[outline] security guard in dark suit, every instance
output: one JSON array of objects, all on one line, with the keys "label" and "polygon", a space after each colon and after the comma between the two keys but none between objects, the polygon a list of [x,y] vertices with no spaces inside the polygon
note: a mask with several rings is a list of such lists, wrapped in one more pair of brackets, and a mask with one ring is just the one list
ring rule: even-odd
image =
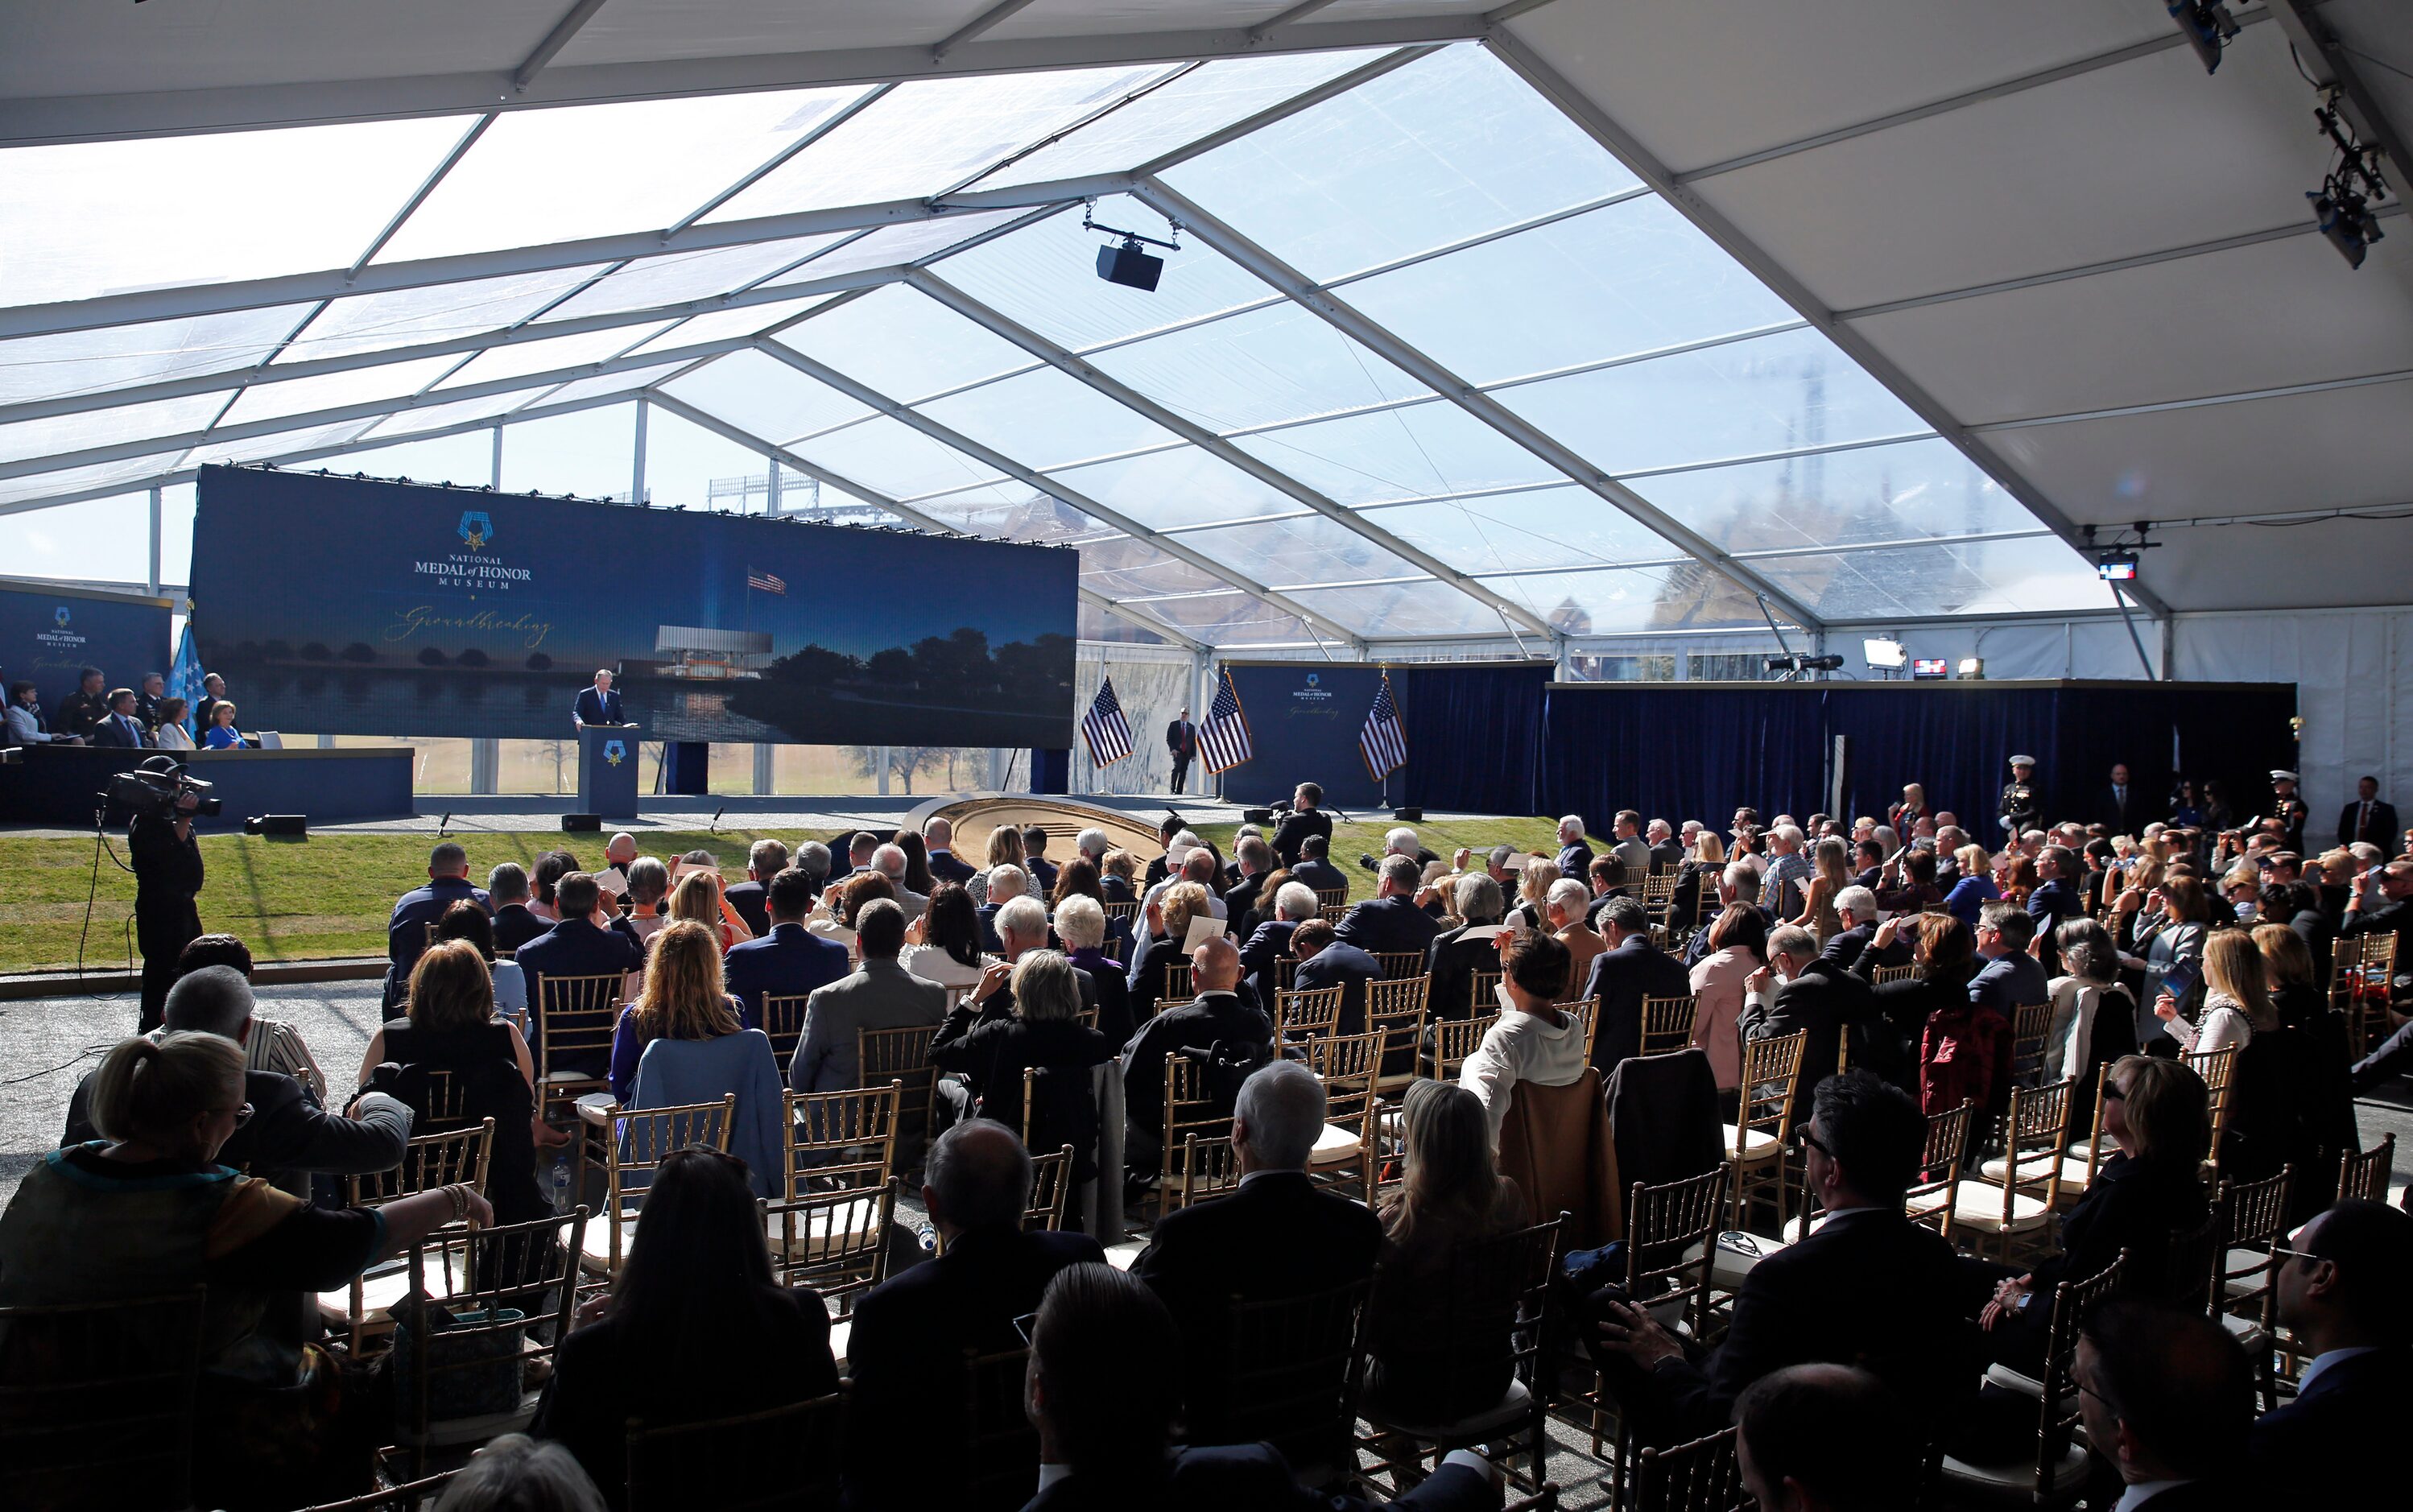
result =
[{"label": "security guard in dark suit", "polygon": [[2016,838],[2022,831],[2041,826],[2043,804],[2041,789],[2035,779],[2036,760],[2033,756],[2014,755],[2009,759],[2014,779],[2003,789],[1998,809],[2001,825],[2010,838]]},{"label": "security guard in dark suit", "polygon": [[574,724],[581,728],[591,725],[617,725],[625,723],[620,696],[613,688],[614,674],[608,670],[598,670],[593,685],[579,695],[574,707]]}]

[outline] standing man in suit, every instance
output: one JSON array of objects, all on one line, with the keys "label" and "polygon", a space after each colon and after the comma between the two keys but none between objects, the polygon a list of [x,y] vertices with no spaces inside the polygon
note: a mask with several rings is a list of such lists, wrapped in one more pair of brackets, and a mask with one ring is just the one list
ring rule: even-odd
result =
[{"label": "standing man in suit", "polygon": [[1183,793],[1187,771],[1197,751],[1197,734],[1195,725],[1190,720],[1188,708],[1184,705],[1166,728],[1165,741],[1172,759],[1171,793],[1177,795]]},{"label": "standing man in suit", "polygon": [[2357,800],[2345,806],[2341,813],[2338,829],[2338,845],[2344,848],[2359,843],[2372,843],[2386,850],[2402,838],[2394,805],[2378,800],[2378,783],[2376,777],[2366,775],[2359,780]]},{"label": "standing man in suit", "polygon": [[942,817],[934,817],[924,825],[923,832],[929,867],[935,879],[963,884],[975,876],[975,868],[956,857],[952,849],[953,834],[951,822]]},{"label": "standing man in suit", "polygon": [[2067,918],[2084,915],[2085,906],[2078,885],[2081,867],[2076,853],[2064,846],[2046,846],[2036,856],[2039,882],[2027,899],[2026,910],[2036,925],[2031,939],[2041,941],[2036,955],[2048,979],[2062,974],[2057,943],[2057,927]]},{"label": "standing man in suit", "polygon": [[1022,1347],[1015,1321],[1036,1311],[1050,1281],[1068,1265],[1105,1262],[1099,1241],[1081,1232],[1024,1231],[1020,1223],[1033,1182],[1032,1162],[1016,1133],[988,1119],[970,1119],[951,1127],[930,1146],[922,1196],[942,1246],[935,1258],[896,1273],[856,1301],[849,1347],[851,1388],[844,1452],[845,1502],[851,1508],[880,1509],[959,1505],[966,1470],[957,1454],[964,1440],[965,1357]]},{"label": "standing man in suit", "polygon": [[[527,984],[526,1038],[535,1065],[542,1066],[543,979],[548,976],[596,975],[641,971],[646,959],[643,944],[627,920],[608,916],[602,907],[600,890],[591,874],[571,870],[556,881],[555,896],[558,920],[547,932],[521,946],[516,957]],[[608,1070],[609,1048],[568,1052],[554,1068],[601,1078]]]},{"label": "standing man in suit", "polygon": [[1607,947],[1594,958],[1579,996],[1597,1000],[1593,1062],[1605,1078],[1619,1063],[1639,1054],[1644,997],[1684,997],[1693,994],[1685,966],[1652,943],[1644,905],[1630,896],[1610,898],[1599,914],[1599,926]]},{"label": "standing man in suit", "polygon": [[[1334,926],[1318,917],[1299,924],[1290,938],[1292,952],[1298,961],[1293,987],[1305,991],[1339,986],[1342,988],[1338,1032],[1348,1036],[1365,1031],[1366,983],[1382,979],[1382,968],[1368,952],[1338,939]],[[1262,1001],[1274,1001],[1270,997],[1261,997]]]},{"label": "standing man in suit", "polygon": [[790,854],[784,843],[771,837],[755,840],[748,850],[748,880],[726,887],[723,897],[739,915],[758,941],[769,933],[771,928],[766,901],[768,882],[788,867]]},{"label": "standing man in suit", "polygon": [[2249,1445],[2268,1505],[2347,1507],[2373,1504],[2370,1493],[2398,1464],[2393,1440],[2413,1379],[2413,1314],[2404,1280],[2413,1269],[2413,1212],[2361,1199],[2340,1202],[2314,1220],[2280,1256],[2276,1281],[2278,1317],[2310,1356],[2295,1396],[2253,1424]]},{"label": "standing man in suit", "polygon": [[[816,899],[810,878],[800,869],[788,867],[773,873],[762,895],[766,928],[758,938],[733,945],[725,956],[724,984],[729,993],[740,999],[740,1023],[747,1029],[764,1029],[763,1000],[766,995],[790,996],[808,995],[848,977],[851,966],[846,946],[812,935],[804,923]],[[842,1049],[851,1065],[854,1046],[851,1034]],[[800,1090],[830,1090],[800,1087]]]},{"label": "standing man in suit", "polygon": [[1384,857],[1379,867],[1377,897],[1354,907],[1338,925],[1338,939],[1369,953],[1425,953],[1438,930],[1438,921],[1416,906],[1413,898],[1418,888],[1420,867],[1412,857],[1394,853]]},{"label": "standing man in suit", "polygon": [[427,870],[428,882],[403,895],[395,904],[389,920],[389,962],[386,1001],[389,1009],[399,1003],[411,971],[427,944],[428,926],[437,922],[452,905],[466,899],[491,911],[490,894],[468,882],[466,852],[460,844],[445,840],[431,850]]},{"label": "standing man in suit", "polygon": [[595,673],[592,686],[578,694],[573,712],[573,725],[580,729],[592,725],[619,725],[625,723],[620,697],[614,688],[614,674],[608,669],[600,669]]},{"label": "standing man in suit", "polygon": [[131,689],[113,689],[108,696],[108,713],[94,729],[92,742],[96,747],[141,749],[152,744],[139,716],[137,696]]},{"label": "standing man in suit", "polygon": [[2130,769],[2124,762],[2114,763],[2110,769],[2109,785],[2095,799],[2094,820],[2108,826],[2112,834],[2135,835],[2145,821],[2144,810],[2130,781]]},{"label": "standing man in suit", "polygon": [[[1806,928],[1787,924],[1769,936],[1769,962],[1746,978],[1746,995],[1739,1023],[1745,1040],[1774,1038],[1800,1030],[1808,1031],[1796,1081],[1795,1119],[1805,1119],[1817,1086],[1834,1074],[1843,1039],[1850,1026],[1877,1019],[1879,1012],[1872,987],[1829,960],[1820,958],[1814,935]],[[1772,974],[1783,980],[1770,991]]]},{"label": "standing man in suit", "polygon": [[1580,815],[1570,814],[1562,818],[1557,825],[1557,837],[1560,846],[1557,862],[1562,877],[1581,879],[1586,876],[1594,855],[1592,849],[1585,840],[1585,824]]},{"label": "standing man in suit", "polygon": [[[2116,1470],[2125,1489],[2117,1505],[2124,1512],[2210,1512],[2258,1505],[2239,1487],[2255,1414],[2253,1372],[2245,1352],[2229,1333],[2197,1309],[2188,1312],[2130,1296],[2110,1297],[2084,1317],[2070,1372],[2091,1448]],[[2286,1500],[2299,1505],[2353,1505],[2364,1499],[2296,1501],[2292,1493]],[[2290,1493],[2302,1483],[2290,1475]]]},{"label": "standing man in suit", "polygon": [[1324,793],[1319,784],[1305,781],[1295,787],[1292,810],[1278,824],[1271,845],[1282,867],[1295,867],[1299,863],[1303,843],[1310,837],[1321,837],[1328,845],[1333,830],[1331,816],[1319,808]]}]

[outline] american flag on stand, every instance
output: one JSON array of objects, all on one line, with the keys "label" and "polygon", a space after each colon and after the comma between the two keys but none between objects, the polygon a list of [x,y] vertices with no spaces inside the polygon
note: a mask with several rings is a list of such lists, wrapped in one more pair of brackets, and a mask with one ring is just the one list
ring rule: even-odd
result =
[{"label": "american flag on stand", "polygon": [[1196,735],[1202,761],[1208,772],[1218,775],[1250,759],[1252,753],[1250,731],[1227,667],[1221,670],[1218,689],[1207,719],[1197,725]]},{"label": "american flag on stand", "polygon": [[1108,676],[1102,680],[1102,685],[1082,722],[1082,732],[1094,765],[1103,766],[1133,754],[1133,736]]},{"label": "american flag on stand", "polygon": [[1361,754],[1370,774],[1378,782],[1405,763],[1406,753],[1403,729],[1392,695],[1391,687],[1384,673],[1376,699],[1369,711],[1360,737]]},{"label": "american flag on stand", "polygon": [[749,569],[746,585],[750,591],[762,591],[779,596],[786,596],[788,589],[784,580],[773,574]]}]

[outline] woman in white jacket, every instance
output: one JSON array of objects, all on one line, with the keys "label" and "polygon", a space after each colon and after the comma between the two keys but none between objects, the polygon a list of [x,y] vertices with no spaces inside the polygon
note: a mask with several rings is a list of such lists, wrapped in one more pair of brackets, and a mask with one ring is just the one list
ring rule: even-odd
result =
[{"label": "woman in white jacket", "polygon": [[1572,957],[1566,946],[1548,935],[1503,926],[1500,1015],[1461,1068],[1460,1084],[1484,1103],[1493,1149],[1498,1149],[1502,1128],[1517,1082],[1529,1081],[1550,1088],[1574,1084],[1589,1067],[1583,1022],[1553,1007],[1567,995]]}]

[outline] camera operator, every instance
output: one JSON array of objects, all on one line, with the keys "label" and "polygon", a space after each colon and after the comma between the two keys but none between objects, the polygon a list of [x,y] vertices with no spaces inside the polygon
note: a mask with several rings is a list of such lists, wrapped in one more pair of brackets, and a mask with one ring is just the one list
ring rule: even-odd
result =
[{"label": "camera operator", "polygon": [[[147,1033],[161,1024],[168,992],[175,981],[179,952],[202,932],[195,899],[204,882],[203,859],[192,832],[192,817],[201,801],[196,791],[180,790],[170,811],[137,811],[127,823],[127,841],[137,885],[135,918],[137,942],[143,957],[139,1033]],[[183,768],[170,756],[157,756],[143,762],[141,770],[181,778]]]}]

